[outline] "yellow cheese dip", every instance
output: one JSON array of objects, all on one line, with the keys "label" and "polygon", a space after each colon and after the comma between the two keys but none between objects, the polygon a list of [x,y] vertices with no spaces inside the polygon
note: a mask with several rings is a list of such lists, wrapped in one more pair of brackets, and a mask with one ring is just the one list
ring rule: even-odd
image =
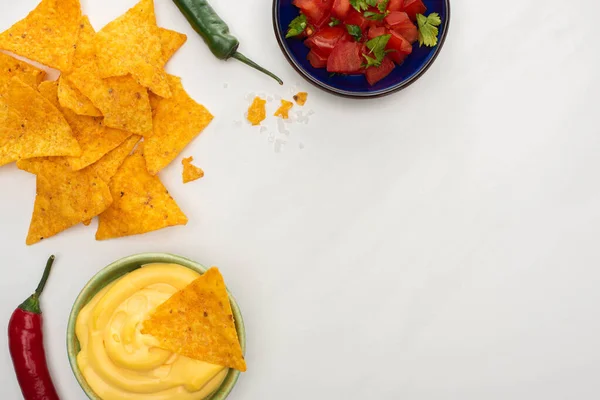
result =
[{"label": "yellow cheese dip", "polygon": [[228,372],[227,368],[184,357],[159,348],[157,338],[141,334],[142,323],[156,307],[200,276],[197,272],[182,266],[171,264],[151,264],[138,269],[120,278],[103,289],[80,311],[76,323],[76,334],[82,348],[77,357],[79,369],[94,392],[103,400],[124,400],[128,399],[151,400],[200,400],[206,398],[220,386]]}]

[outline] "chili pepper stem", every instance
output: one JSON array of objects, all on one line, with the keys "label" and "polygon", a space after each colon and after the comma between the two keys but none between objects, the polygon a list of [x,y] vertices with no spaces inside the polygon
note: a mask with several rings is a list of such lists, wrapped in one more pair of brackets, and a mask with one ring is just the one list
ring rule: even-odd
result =
[{"label": "chili pepper stem", "polygon": [[277,81],[280,85],[283,85],[283,81],[278,77],[276,75],[257,64],[242,54],[236,51],[231,57],[236,59],[249,66],[271,77]]},{"label": "chili pepper stem", "polygon": [[34,293],[19,306],[19,308],[25,311],[37,314],[41,314],[41,310],[39,304],[39,298],[45,287],[46,283],[48,279],[55,259],[55,255],[51,255],[48,260],[41,279]]}]

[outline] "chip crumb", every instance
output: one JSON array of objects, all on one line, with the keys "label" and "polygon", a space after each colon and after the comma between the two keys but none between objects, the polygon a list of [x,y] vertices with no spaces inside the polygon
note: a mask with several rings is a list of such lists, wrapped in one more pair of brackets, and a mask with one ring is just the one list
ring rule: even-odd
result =
[{"label": "chip crumb", "polygon": [[300,92],[293,96],[293,98],[299,106],[304,106],[307,100],[308,94],[307,92]]},{"label": "chip crumb", "polygon": [[185,184],[199,179],[204,177],[204,171],[200,168],[192,164],[193,157],[189,157],[182,160],[183,170],[182,175],[183,183]]},{"label": "chip crumb", "polygon": [[266,101],[258,96],[254,98],[254,99],[251,105],[248,110],[247,118],[250,123],[254,126],[260,125],[260,124],[266,117]]},{"label": "chip crumb", "polygon": [[288,119],[289,117],[289,112],[293,106],[293,103],[289,101],[282,99],[281,101],[281,105],[277,111],[275,112],[274,116],[279,117],[283,119]]}]

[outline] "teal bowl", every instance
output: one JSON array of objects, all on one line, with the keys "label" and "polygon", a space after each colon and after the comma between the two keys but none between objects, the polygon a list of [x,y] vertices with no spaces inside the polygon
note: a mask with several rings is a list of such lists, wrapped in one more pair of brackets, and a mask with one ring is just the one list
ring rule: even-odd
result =
[{"label": "teal bowl", "polygon": [[[76,321],[80,311],[99,292],[107,285],[126,274],[148,264],[158,263],[177,264],[193,270],[201,274],[206,272],[207,268],[200,264],[180,256],[164,253],[144,253],[123,258],[110,264],[94,276],[83,289],[74,303],[69,319],[67,329],[67,353],[72,370],[79,384],[90,400],[102,400],[90,387],[83,376],[77,364],[77,355],[80,350],[80,345],[75,332]],[[219,388],[204,400],[223,400],[227,398],[235,385],[240,375],[239,371],[230,368],[228,374]],[[244,354],[246,349],[246,337],[243,319],[238,304],[232,295],[228,290],[230,302],[241,347]]]}]

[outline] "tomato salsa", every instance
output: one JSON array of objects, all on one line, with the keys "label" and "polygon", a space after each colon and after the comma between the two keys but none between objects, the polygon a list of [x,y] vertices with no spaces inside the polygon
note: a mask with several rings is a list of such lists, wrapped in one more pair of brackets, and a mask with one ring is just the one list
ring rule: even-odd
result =
[{"label": "tomato salsa", "polygon": [[307,58],[314,68],[326,68],[331,74],[364,74],[370,85],[374,85],[387,76],[411,54],[415,43],[432,47],[437,45],[438,26],[442,23],[439,16],[436,12],[424,17],[427,9],[422,0],[293,0],[293,4],[300,9],[300,15],[290,23],[286,37],[304,40],[304,44],[310,49]]}]

